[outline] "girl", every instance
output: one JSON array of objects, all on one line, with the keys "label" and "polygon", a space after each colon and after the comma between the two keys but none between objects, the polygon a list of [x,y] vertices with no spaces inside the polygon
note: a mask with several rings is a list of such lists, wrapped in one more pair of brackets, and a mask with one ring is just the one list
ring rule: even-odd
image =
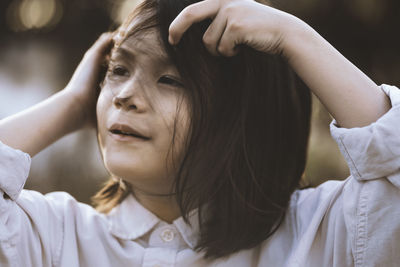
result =
[{"label": "girl", "polygon": [[[375,266],[395,266],[400,259],[396,237],[400,235],[400,209],[396,203],[400,198],[400,147],[399,134],[400,90],[386,85],[379,87],[348,61],[304,22],[293,16],[258,2],[247,0],[209,0],[201,1],[163,0],[145,0],[131,15],[115,34],[104,34],[87,53],[65,89],[30,109],[0,121],[0,174],[1,201],[0,260],[2,266]],[[66,193],[57,192],[45,195],[22,189],[28,174],[31,157],[59,138],[86,125],[95,126],[104,163],[112,178],[95,197],[96,209],[78,202]],[[304,169],[310,117],[310,93],[294,87],[289,65],[321,100],[336,120],[331,125],[331,131],[349,165],[352,176],[345,181],[330,181],[314,189],[296,190]],[[103,80],[101,64],[106,58],[108,68]]]}]

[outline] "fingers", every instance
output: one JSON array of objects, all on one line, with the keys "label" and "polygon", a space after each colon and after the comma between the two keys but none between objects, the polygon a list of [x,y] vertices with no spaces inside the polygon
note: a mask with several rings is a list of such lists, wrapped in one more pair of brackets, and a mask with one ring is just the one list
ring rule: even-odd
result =
[{"label": "fingers", "polygon": [[219,48],[221,36],[222,36],[225,30],[227,23],[227,17],[220,13],[218,13],[214,20],[206,31],[204,35],[203,36],[203,42],[210,53],[215,56],[218,56],[220,52],[218,48]]},{"label": "fingers", "polygon": [[75,71],[70,83],[74,84],[76,80],[83,79],[85,84],[89,83],[90,79],[96,80],[97,74],[102,67],[107,55],[111,48],[113,44],[112,38],[113,34],[108,32],[102,34],[98,39],[86,53]]},{"label": "fingers", "polygon": [[89,50],[90,51],[93,53],[100,55],[104,55],[109,52],[109,51],[113,44],[113,33],[109,32],[105,32],[107,33],[103,33],[98,39],[92,46]]},{"label": "fingers", "polygon": [[230,57],[235,55],[239,52],[236,46],[242,40],[243,30],[240,25],[236,22],[230,22],[228,17],[225,12],[219,12],[203,36],[203,42],[210,53],[215,56],[225,56]]},{"label": "fingers", "polygon": [[186,31],[192,24],[196,23],[208,18],[214,18],[219,10],[219,0],[205,0],[200,2],[187,6],[174,20],[171,24],[169,30],[169,42],[173,45],[179,43],[182,36]]},{"label": "fingers", "polygon": [[207,49],[212,55],[217,56],[221,55],[228,56],[233,56],[238,53],[238,49],[236,49],[236,44],[239,44],[239,36],[237,27],[230,25],[228,20],[229,18],[229,10],[221,7],[221,1],[217,0],[205,0],[200,2],[190,5],[183,10],[175,19],[171,24],[169,30],[169,41],[172,45],[177,44],[190,26],[207,18],[212,18],[213,20],[203,36],[203,41]]},{"label": "fingers", "polygon": [[219,54],[229,57],[236,55],[239,51],[237,47],[238,44],[242,43],[242,38],[244,37],[239,37],[243,34],[239,28],[241,27],[235,24],[231,24],[227,23],[227,25],[225,28],[224,32],[221,37],[218,44],[217,50]]}]

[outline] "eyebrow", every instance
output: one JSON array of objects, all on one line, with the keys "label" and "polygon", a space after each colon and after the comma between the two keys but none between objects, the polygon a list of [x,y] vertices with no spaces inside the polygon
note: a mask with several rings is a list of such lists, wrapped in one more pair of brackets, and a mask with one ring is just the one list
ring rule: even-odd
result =
[{"label": "eyebrow", "polygon": [[[159,49],[153,49],[152,51],[151,47],[149,48],[141,49],[140,53],[142,53],[150,57],[154,61],[165,64],[170,65],[172,65],[170,58],[163,52],[159,51]],[[118,55],[125,57],[130,60],[135,60],[136,56],[136,53],[128,49],[124,48],[120,46],[121,47],[116,48],[116,49],[113,54]]]}]

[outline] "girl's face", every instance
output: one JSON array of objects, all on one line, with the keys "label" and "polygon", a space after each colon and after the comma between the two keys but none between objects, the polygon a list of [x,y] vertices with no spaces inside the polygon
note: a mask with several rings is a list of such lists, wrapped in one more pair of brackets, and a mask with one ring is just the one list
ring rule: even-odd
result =
[{"label": "girl's face", "polygon": [[[184,149],[184,139],[188,132],[188,113],[187,104],[178,72],[170,62],[162,46],[157,33],[155,29],[150,29],[130,37],[113,51],[107,74],[97,104],[98,139],[106,169],[114,176],[120,178],[133,185],[133,187],[150,193],[161,194],[169,193]],[[146,138],[135,137],[130,135],[140,135]],[[174,144],[171,151],[170,147],[174,137]]]}]

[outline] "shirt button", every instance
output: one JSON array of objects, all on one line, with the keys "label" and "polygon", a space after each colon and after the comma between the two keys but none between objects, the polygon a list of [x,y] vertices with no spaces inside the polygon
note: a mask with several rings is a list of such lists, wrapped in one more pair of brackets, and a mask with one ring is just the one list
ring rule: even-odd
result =
[{"label": "shirt button", "polygon": [[162,240],[166,241],[164,242],[169,242],[173,240],[174,238],[174,232],[170,229],[166,229],[162,231],[161,236]]}]

